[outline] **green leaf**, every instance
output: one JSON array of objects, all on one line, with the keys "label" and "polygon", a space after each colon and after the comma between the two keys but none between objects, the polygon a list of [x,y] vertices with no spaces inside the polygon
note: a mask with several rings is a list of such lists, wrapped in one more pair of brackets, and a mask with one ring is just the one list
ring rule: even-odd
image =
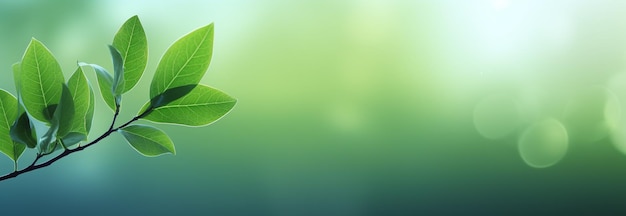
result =
[{"label": "green leaf", "polygon": [[[236,99],[216,89],[202,85],[198,85],[188,94],[181,98],[162,106],[152,109],[143,119],[149,120],[154,122],[180,124],[190,126],[201,126],[210,124],[218,120],[229,112],[233,108],[236,103]],[[145,104],[141,113],[142,113],[151,108],[150,103]]]},{"label": "green leaf", "polygon": [[118,50],[121,55],[123,60],[124,78],[125,83],[123,92],[127,92],[135,86],[142,76],[147,64],[148,50],[148,46],[146,36],[140,20],[137,16],[133,16],[125,22],[116,34],[113,41],[113,46]]},{"label": "green leaf", "polygon": [[0,151],[10,157],[13,161],[17,161],[22,154],[26,146],[15,142],[11,139],[10,132],[10,128],[13,123],[15,118],[17,115],[17,99],[12,95],[4,90],[0,89]]},{"label": "green leaf", "polygon": [[113,78],[107,70],[100,66],[95,64],[89,64],[80,62],[78,66],[89,66],[93,68],[96,73],[98,82],[99,89],[103,99],[110,109],[114,111],[116,108],[115,102],[115,98],[112,93]]},{"label": "green leaf", "polygon": [[17,107],[18,112],[16,117],[17,119],[12,125],[10,129],[10,135],[13,141],[23,144],[30,148],[35,148],[37,144],[36,133],[33,125],[27,113],[22,105],[20,93],[20,73],[21,67],[19,62],[14,64],[13,65],[13,72],[16,88],[18,92]]},{"label": "green leaf", "polygon": [[59,139],[70,133],[73,126],[75,115],[75,107],[73,99],[69,89],[67,85],[63,84],[62,90],[62,94],[60,102],[57,107],[53,117],[53,122],[58,122],[56,123],[60,126],[56,135]]},{"label": "green leaf", "polygon": [[69,132],[74,132],[82,134],[86,136],[90,132],[94,111],[94,94],[90,84],[85,75],[82,68],[78,67],[78,68],[68,81],[68,87],[73,100],[74,101],[75,117],[72,122]]},{"label": "green leaf", "polygon": [[210,63],[212,54],[213,42],[214,24],[200,28],[184,36],[178,40],[171,46],[168,49],[158,64],[154,77],[151,84],[150,95],[151,99],[163,94],[167,90],[182,86],[197,85],[206,72]]},{"label": "green leaf", "polygon": [[[11,127],[10,131],[10,135],[12,139],[16,142],[21,143],[25,145],[29,148],[35,148],[37,144],[36,135],[33,125],[29,118],[27,113],[22,111],[19,117]],[[17,105],[20,106],[22,105]]]},{"label": "green leaf", "polygon": [[39,139],[39,152],[45,154],[47,154],[55,150],[57,145],[56,138],[55,138],[59,128],[59,125],[57,121],[52,121],[51,125],[47,132]]},{"label": "green leaf", "polygon": [[[124,86],[124,73],[123,62],[122,57],[118,50],[112,46],[108,46],[111,54],[114,67],[114,77],[111,90],[114,96],[117,97],[121,96],[123,94]],[[119,105],[119,98],[115,98],[118,102]]]},{"label": "green leaf", "polygon": [[186,85],[188,86],[183,86],[172,88],[167,90],[162,94],[156,97],[151,99],[151,107],[154,108],[160,107],[178,99],[186,95],[194,89],[197,85]]},{"label": "green leaf", "polygon": [[71,146],[87,139],[87,136],[84,134],[79,133],[75,132],[70,132],[62,138],[63,143],[67,146],[65,147]]},{"label": "green leaf", "polygon": [[62,95],[59,103],[56,108],[51,121],[51,125],[49,129],[42,137],[39,141],[40,153],[47,154],[52,152],[58,148],[59,140],[63,137],[69,134],[69,129],[73,123],[74,113],[74,104],[72,100],[72,96],[69,89],[64,83],[62,86]]},{"label": "green leaf", "polygon": [[40,42],[33,38],[30,43],[22,59],[20,76],[21,80],[20,91],[23,104],[33,118],[43,122],[50,123],[51,118],[54,111],[51,105],[58,104],[61,96],[62,87],[61,85],[65,81],[60,66],[57,61],[48,49]]},{"label": "green leaf", "polygon": [[156,128],[150,126],[140,125],[132,125],[119,130],[119,131],[126,139],[132,147],[136,150],[141,154],[145,156],[158,156],[162,154],[169,153],[176,154],[174,145],[170,138],[162,131]]}]

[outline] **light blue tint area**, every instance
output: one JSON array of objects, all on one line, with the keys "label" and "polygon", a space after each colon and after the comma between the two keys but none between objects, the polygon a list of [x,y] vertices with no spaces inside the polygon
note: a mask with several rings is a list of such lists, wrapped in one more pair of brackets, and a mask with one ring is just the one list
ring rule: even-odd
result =
[{"label": "light blue tint area", "polygon": [[[453,0],[329,0],[135,1],[109,0],[88,1],[0,0],[0,87],[15,94],[10,65],[20,60],[32,36],[43,42],[58,59],[66,78],[76,69],[76,61],[94,63],[113,71],[107,47],[124,21],[138,14],[150,44],[146,72],[135,88],[125,94],[120,121],[131,119],[149,99],[149,85],[159,60],[171,43],[190,31],[215,22],[214,52],[210,67],[200,83],[215,87],[239,99],[233,111],[217,122],[206,127],[191,128],[169,125],[155,125],[170,135],[177,153],[148,159],[136,153],[118,133],[79,154],[72,155],[47,168],[0,183],[0,207],[3,215],[338,215],[512,215],[620,215],[626,199],[626,117],[620,114],[626,106],[625,74],[626,70],[626,1]],[[567,130],[567,151],[554,165],[540,169],[528,165],[518,146],[526,130],[544,119],[553,119]],[[108,129],[112,114],[100,96],[96,96],[95,117],[90,140]],[[493,95],[505,95],[505,102],[480,108],[485,99]],[[10,172],[12,164],[8,158],[0,157],[0,173]],[[99,94],[93,70],[84,68],[95,92]],[[34,152],[28,149],[20,162],[22,168],[33,159]],[[585,92],[595,87],[606,90],[607,94],[591,92],[588,98]],[[531,155],[541,156],[550,153],[539,146]],[[570,103],[581,100],[568,116]],[[476,129],[485,120],[487,130]]]}]

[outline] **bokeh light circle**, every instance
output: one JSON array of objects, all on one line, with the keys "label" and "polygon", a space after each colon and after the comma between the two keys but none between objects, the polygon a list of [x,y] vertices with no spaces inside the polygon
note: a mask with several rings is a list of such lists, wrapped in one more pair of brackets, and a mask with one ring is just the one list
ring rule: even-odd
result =
[{"label": "bokeh light circle", "polygon": [[518,145],[519,152],[525,163],[532,167],[539,168],[543,168],[551,166],[560,161],[565,155],[569,146],[568,134],[566,128],[557,120],[549,118],[531,126],[523,133],[519,140]]},{"label": "bokeh light circle", "polygon": [[510,98],[503,95],[494,95],[486,98],[479,102],[474,109],[473,120],[476,129],[483,137],[491,139],[497,139],[502,138],[510,134],[519,126],[520,118],[519,110],[516,103]]},{"label": "bokeh light circle", "polygon": [[608,136],[612,130],[616,127],[616,119],[620,119],[620,106],[619,101],[615,95],[607,88],[598,86],[594,86],[583,90],[577,93],[569,102],[564,112],[563,121],[566,128],[572,141],[576,143],[594,143]]},{"label": "bokeh light circle", "polygon": [[[626,154],[626,115],[623,113],[626,113],[623,109],[626,108],[626,73],[617,73],[610,79],[608,87],[612,92],[615,96],[615,104],[613,109],[618,109],[611,112],[615,113],[619,113],[620,115],[609,117],[608,115],[607,118],[612,127],[611,140],[613,144],[618,150],[624,154]],[[607,114],[609,111],[607,109]]]}]

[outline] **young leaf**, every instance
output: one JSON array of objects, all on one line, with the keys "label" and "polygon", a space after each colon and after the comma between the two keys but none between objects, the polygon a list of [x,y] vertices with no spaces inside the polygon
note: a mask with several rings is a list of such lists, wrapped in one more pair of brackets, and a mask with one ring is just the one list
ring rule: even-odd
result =
[{"label": "young leaf", "polygon": [[56,149],[57,143],[55,138],[59,128],[59,125],[57,121],[52,121],[50,127],[46,133],[39,139],[39,145],[38,143],[39,148],[39,152],[45,154],[49,153]]},{"label": "young leaf", "polygon": [[62,89],[61,85],[65,81],[60,66],[57,61],[48,49],[40,42],[33,38],[28,46],[22,60],[20,74],[21,82],[20,89],[22,101],[25,107],[33,118],[43,122],[50,123],[51,118],[54,111],[51,105],[59,103]]},{"label": "young leaf", "polygon": [[202,85],[198,85],[188,94],[183,97],[171,102],[166,105],[154,108],[151,108],[150,102],[144,105],[141,113],[142,113],[149,109],[152,109],[143,119],[149,120],[154,122],[180,124],[190,126],[200,126],[207,125],[216,121],[229,112],[233,108],[237,100],[216,89]]},{"label": "young leaf", "polygon": [[61,138],[70,133],[74,122],[75,112],[75,107],[73,99],[69,89],[64,83],[62,86],[62,93],[61,97],[60,102],[57,107],[52,120],[55,123],[59,126],[56,136],[59,138]]},{"label": "young leaf", "polygon": [[165,53],[159,63],[152,81],[150,91],[150,98],[153,99],[161,95],[166,91],[170,89],[182,86],[197,85],[206,72],[210,63],[212,55],[214,24],[200,28],[184,36],[175,42]]},{"label": "young leaf", "polygon": [[[112,85],[112,92],[115,97],[121,96],[123,93],[125,83],[124,82],[124,73],[123,62],[122,57],[118,50],[112,46],[108,46],[112,57],[114,68],[114,77]],[[118,99],[116,98],[116,100],[120,100]]]},{"label": "young leaf", "polygon": [[141,154],[145,156],[158,156],[162,154],[169,153],[176,154],[174,145],[170,138],[162,131],[156,128],[150,126],[140,125],[132,125],[119,130],[119,131],[125,138],[133,148]]},{"label": "young leaf", "polygon": [[17,161],[25,149],[25,145],[20,144],[15,142],[11,139],[10,132],[10,128],[17,114],[17,99],[12,95],[4,90],[0,89],[0,151],[10,157],[13,161]]},{"label": "young leaf", "polygon": [[[19,114],[19,118],[15,121],[11,127],[10,131],[10,135],[12,139],[16,142],[21,143],[30,148],[35,148],[37,144],[36,135],[33,125],[28,116],[26,112],[21,111],[21,114]],[[22,105],[17,105],[20,106]],[[22,108],[18,109],[19,110]]]},{"label": "young leaf", "polygon": [[28,115],[25,111],[23,106],[21,102],[20,89],[21,84],[20,81],[20,73],[21,67],[19,62],[14,64],[13,65],[13,72],[16,88],[18,92],[17,107],[18,112],[16,117],[17,119],[12,125],[10,129],[10,135],[13,141],[23,144],[30,148],[36,147],[37,142],[34,127]]},{"label": "young leaf", "polygon": [[89,66],[93,68],[96,73],[98,82],[99,89],[103,99],[110,109],[114,111],[116,108],[115,102],[115,98],[112,93],[113,78],[107,70],[100,66],[95,64],[79,63],[79,66]]},{"label": "young leaf", "polygon": [[123,92],[126,92],[130,90],[135,86],[142,76],[147,64],[148,48],[146,36],[140,20],[137,16],[133,16],[125,22],[116,34],[113,41],[113,46],[118,50],[121,55],[123,60],[124,78],[125,83]]},{"label": "young leaf", "polygon": [[79,133],[87,136],[90,130],[94,112],[94,94],[90,84],[85,75],[81,67],[78,68],[68,81],[68,87],[71,95],[74,102],[75,108],[75,118],[73,119],[71,127],[69,131]]}]

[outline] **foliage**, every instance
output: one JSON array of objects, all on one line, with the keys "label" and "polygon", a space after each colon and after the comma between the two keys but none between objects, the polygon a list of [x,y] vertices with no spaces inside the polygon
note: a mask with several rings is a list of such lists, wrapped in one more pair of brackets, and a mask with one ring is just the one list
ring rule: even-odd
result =
[{"label": "foliage", "polygon": [[[197,29],[179,39],[168,48],[159,63],[151,83],[149,99],[137,116],[127,122],[116,127],[116,123],[122,103],[122,96],[133,88],[142,77],[147,64],[148,44],[144,30],[138,16],[133,16],[125,22],[116,34],[109,48],[113,63],[113,73],[96,64],[79,62],[74,73],[66,82],[59,64],[50,50],[41,42],[33,38],[27,48],[21,61],[12,66],[17,92],[17,97],[7,91],[0,89],[0,151],[13,160],[15,169],[10,173],[0,177],[0,181],[16,177],[21,174],[45,167],[68,155],[82,150],[97,143],[115,132],[119,132],[137,152],[145,156],[158,156],[164,154],[176,154],[174,144],[165,132],[152,126],[132,124],[140,119],[161,123],[167,123],[190,126],[204,126],[216,121],[228,113],[235,105],[237,100],[219,90],[198,83],[207,71],[212,55],[214,25],[212,24]],[[92,68],[96,75],[101,96],[106,104],[114,113],[110,128],[91,142],[87,142],[94,114],[95,96],[93,89],[83,69]],[[27,148],[36,149],[37,155],[30,165],[20,170],[17,162]],[[44,162],[38,163],[44,157],[60,151],[61,153]],[[35,126],[46,129],[45,133],[38,136]]]}]

